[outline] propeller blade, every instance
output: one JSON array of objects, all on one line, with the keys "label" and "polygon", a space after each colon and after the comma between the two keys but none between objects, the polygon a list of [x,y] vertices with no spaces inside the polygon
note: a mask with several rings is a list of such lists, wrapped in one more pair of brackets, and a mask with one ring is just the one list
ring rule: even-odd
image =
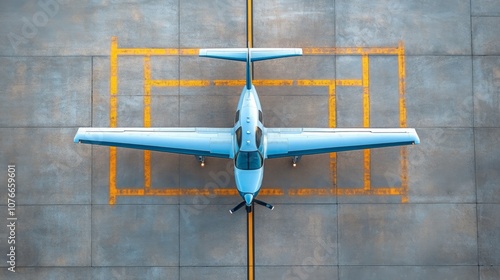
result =
[{"label": "propeller blade", "polygon": [[242,202],[233,208],[234,209],[232,209],[228,211],[232,214],[238,210],[245,205],[247,204],[245,203],[247,202],[243,201]]},{"label": "propeller blade", "polygon": [[271,210],[275,209],[274,208],[274,206],[265,202],[264,202],[260,200],[254,199],[254,202]]}]

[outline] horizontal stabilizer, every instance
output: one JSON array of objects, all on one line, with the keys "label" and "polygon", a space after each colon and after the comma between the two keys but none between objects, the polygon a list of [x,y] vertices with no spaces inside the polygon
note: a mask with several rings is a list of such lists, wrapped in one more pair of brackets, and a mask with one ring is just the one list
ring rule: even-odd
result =
[{"label": "horizontal stabilizer", "polygon": [[[249,48],[251,49],[243,48],[219,48],[217,49],[200,49],[199,54],[200,57],[205,57],[222,59],[240,61],[246,62],[248,57],[250,57],[250,62],[287,57],[300,56],[302,55],[302,48]],[[250,51],[250,55],[247,56],[248,51]]]}]

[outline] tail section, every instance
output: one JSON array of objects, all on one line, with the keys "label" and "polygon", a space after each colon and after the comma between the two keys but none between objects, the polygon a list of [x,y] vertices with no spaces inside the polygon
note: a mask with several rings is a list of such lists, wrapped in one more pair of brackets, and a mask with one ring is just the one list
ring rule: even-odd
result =
[{"label": "tail section", "polygon": [[199,56],[204,57],[223,59],[229,60],[240,61],[244,62],[250,59],[250,62],[254,62],[263,60],[280,58],[298,56],[302,56],[302,49],[298,48],[222,48],[218,49],[199,49]]},{"label": "tail section", "polygon": [[223,48],[219,49],[200,49],[199,56],[204,57],[238,61],[246,62],[246,85],[247,89],[251,89],[252,84],[251,81],[251,63],[253,62],[271,59],[290,57],[302,55],[302,49],[298,48]]}]

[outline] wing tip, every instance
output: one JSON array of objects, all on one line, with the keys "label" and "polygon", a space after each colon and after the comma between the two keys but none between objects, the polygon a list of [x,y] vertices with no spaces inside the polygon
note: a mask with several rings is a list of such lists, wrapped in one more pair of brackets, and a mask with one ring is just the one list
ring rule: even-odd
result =
[{"label": "wing tip", "polygon": [[411,129],[411,135],[413,139],[413,143],[411,144],[415,145],[420,144],[420,139],[415,129]]},{"label": "wing tip", "polygon": [[76,143],[81,143],[81,139],[83,134],[86,130],[85,128],[79,127],[74,137],[73,142]]}]

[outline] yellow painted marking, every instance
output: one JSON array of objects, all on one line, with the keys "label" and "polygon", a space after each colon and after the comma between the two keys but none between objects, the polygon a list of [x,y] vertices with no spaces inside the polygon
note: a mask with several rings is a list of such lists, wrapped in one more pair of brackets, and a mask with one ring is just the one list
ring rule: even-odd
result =
[{"label": "yellow painted marking", "polygon": [[[236,188],[217,188],[213,189],[199,188],[167,188],[169,187],[161,188],[144,188],[124,187],[116,190],[116,194],[122,196],[142,196],[146,195],[163,196],[211,196],[213,195],[218,196],[238,196],[239,194]],[[283,190],[279,188],[262,188],[259,195],[268,196],[283,196],[284,194]]]},{"label": "yellow painted marking", "polygon": [[[333,128],[337,127],[337,123],[336,102],[336,88],[337,82],[333,82],[328,86],[329,92],[329,128]],[[337,153],[330,153],[329,156],[330,177],[332,182],[332,187],[331,189],[334,194],[336,194],[337,184]]]},{"label": "yellow painted marking", "polygon": [[[405,61],[405,52],[404,45],[402,41],[400,41],[398,47],[398,61],[399,83],[399,96],[400,118],[400,127],[406,127],[407,125],[406,100],[405,97],[406,80]],[[402,203],[406,203],[409,201],[408,186],[408,158],[407,147],[400,147],[401,182],[401,186],[403,190],[402,197]]]},{"label": "yellow painted marking", "polygon": [[[370,107],[369,84],[369,59],[368,55],[364,54],[362,56],[362,71],[363,93],[363,127],[367,128],[370,127]],[[371,150],[367,149],[363,150],[364,156],[363,164],[364,168],[363,180],[364,190],[369,190],[371,186],[371,158],[370,153],[371,155]]]},{"label": "yellow painted marking", "polygon": [[402,203],[406,203],[409,202],[408,185],[408,158],[407,147],[400,147],[401,168],[401,186],[403,191],[402,194]]},{"label": "yellow painted marking", "polygon": [[247,267],[248,271],[248,278],[249,280],[253,280],[254,278],[254,212],[252,208],[252,211],[248,213],[247,214],[247,259],[248,263]]},{"label": "yellow painted marking", "polygon": [[398,55],[398,48],[392,47],[379,48],[375,47],[340,47],[338,48],[302,48],[303,52],[303,55],[359,55],[363,54],[370,55]]},{"label": "yellow painted marking", "polygon": [[[294,82],[293,80],[253,80],[252,82],[254,86],[292,86]],[[214,80],[214,85],[217,86],[243,86],[247,83],[246,82],[245,80]]]},{"label": "yellow painted marking", "polygon": [[116,180],[116,151],[117,147],[110,147],[109,152],[110,161],[109,162],[109,174],[110,172],[109,179],[109,204],[113,206],[116,202],[117,193]]},{"label": "yellow painted marking", "polygon": [[[247,213],[247,275],[248,280],[254,280],[254,227],[254,213],[253,208],[250,213]],[[247,47],[252,49],[253,45],[253,0],[247,0]],[[252,81],[254,85],[259,85],[259,81]],[[253,80],[253,70],[251,74]],[[270,85],[275,85],[270,82],[269,86]],[[243,86],[246,82],[244,80]]]},{"label": "yellow painted marking", "polygon": [[402,195],[403,191],[403,189],[402,188],[390,187],[384,187],[382,188],[372,188],[368,190],[367,190],[360,188],[342,188],[337,190],[338,195],[345,196],[369,195],[386,196],[397,196]]},{"label": "yellow painted marking", "polygon": [[[112,37],[111,45],[110,64],[110,127],[117,127],[117,106],[118,78],[118,57],[117,53],[118,47],[117,37]],[[116,147],[110,147],[109,152],[109,159],[110,157],[109,166],[109,194],[109,204],[114,205],[116,202],[117,193],[116,180],[116,166],[117,154]]]},{"label": "yellow painted marking", "polygon": [[242,86],[246,84],[246,81],[244,80],[215,80],[213,81],[215,86]]},{"label": "yellow painted marking", "polygon": [[335,82],[334,80],[297,80],[297,85],[300,86],[329,86],[336,83]]},{"label": "yellow painted marking", "polygon": [[329,86],[329,128],[333,128],[337,127],[336,104],[336,84],[332,82]]},{"label": "yellow painted marking", "polygon": [[292,189],[288,191],[288,195],[293,196],[325,196],[332,195],[335,193],[332,193],[332,189],[322,188],[299,188],[297,189]]},{"label": "yellow painted marking", "polygon": [[389,196],[402,195],[404,192],[403,188],[391,187],[381,187],[373,188],[366,190],[363,188],[358,188],[352,187],[350,188],[341,188],[337,189],[323,188],[303,188],[291,189],[287,192],[289,196],[317,196],[340,195],[346,196],[361,195],[372,195]]},{"label": "yellow painted marking", "polygon": [[180,87],[178,86],[185,87],[203,87],[208,86],[210,85],[210,81],[206,80],[149,80],[149,86],[154,87]]},{"label": "yellow painted marking", "polygon": [[144,109],[143,113],[143,117],[144,127],[151,127],[151,87],[150,83],[151,77],[151,63],[150,56],[145,56],[144,59],[143,67],[144,77],[144,98],[143,103],[144,101],[143,109]]},{"label": "yellow painted marking", "polygon": [[253,84],[256,86],[292,86],[293,84],[293,80],[253,80]]},{"label": "yellow painted marking", "polygon": [[361,80],[336,80],[335,83],[338,86],[361,86],[363,85],[363,81]]},{"label": "yellow painted marking", "polygon": [[[363,87],[363,127],[370,126],[369,55],[393,55],[398,56],[400,127],[406,127],[405,72],[405,55],[404,46],[401,41],[397,48],[368,48],[364,47],[344,48],[303,48],[304,55],[361,55],[362,69],[362,79],[316,80],[289,80],[285,79],[269,80],[253,80],[256,86],[320,86],[328,88],[329,127],[336,127],[337,116],[336,109],[336,86],[348,86]],[[118,91],[118,56],[144,56],[144,127],[151,127],[151,87],[204,87],[212,85],[217,86],[245,86],[245,80],[151,80],[151,56],[185,55],[183,56],[198,55],[199,49],[180,49],[118,48],[117,37],[112,37],[111,44],[110,67],[110,127],[117,127]],[[408,153],[406,147],[401,147],[400,153],[401,165],[401,187],[395,187],[371,188],[370,175],[371,155],[369,150],[364,150],[364,163],[363,186],[355,188],[338,188],[336,171],[337,167],[337,153],[330,153],[330,164],[332,188],[321,189],[303,188],[292,189],[285,192],[283,188],[266,188],[261,190],[260,194],[268,196],[282,196],[287,194],[293,196],[358,195],[401,195],[403,204],[408,202]],[[110,147],[110,204],[115,204],[117,196],[177,196],[181,195],[196,196],[206,195],[229,196],[239,195],[235,188],[223,189],[169,188],[159,189],[151,189],[151,152],[144,152],[144,186],[139,188],[116,188],[116,176],[117,148]],[[249,47],[252,47],[252,27],[250,23],[248,37]],[[247,0],[249,4],[253,4],[251,0]]]},{"label": "yellow painted marking", "polygon": [[252,48],[253,46],[253,1],[251,0],[247,0],[247,40],[248,48]]},{"label": "yellow painted marking", "polygon": [[404,46],[401,41],[399,44],[398,62],[399,82],[399,98],[400,120],[400,127],[405,127],[407,126],[406,121],[406,110],[405,89],[406,85],[405,84],[405,53]]},{"label": "yellow painted marking", "polygon": [[[143,117],[144,127],[151,127],[151,86],[148,84],[151,79],[151,63],[150,56],[145,56],[143,64],[144,80],[144,92],[143,103],[144,101],[143,107],[144,111],[143,112]],[[144,153],[144,187],[147,191],[151,186],[151,152],[146,150],[142,153]]]},{"label": "yellow painted marking", "polygon": [[180,56],[178,55],[185,56],[197,56],[199,53],[199,49],[186,49],[164,48],[165,49],[159,48],[121,48],[117,50],[117,55],[132,56]]},{"label": "yellow painted marking", "polygon": [[368,55],[363,55],[362,58],[362,71],[363,93],[363,126],[365,127],[369,127],[370,123],[370,107],[369,86],[369,62]]}]

